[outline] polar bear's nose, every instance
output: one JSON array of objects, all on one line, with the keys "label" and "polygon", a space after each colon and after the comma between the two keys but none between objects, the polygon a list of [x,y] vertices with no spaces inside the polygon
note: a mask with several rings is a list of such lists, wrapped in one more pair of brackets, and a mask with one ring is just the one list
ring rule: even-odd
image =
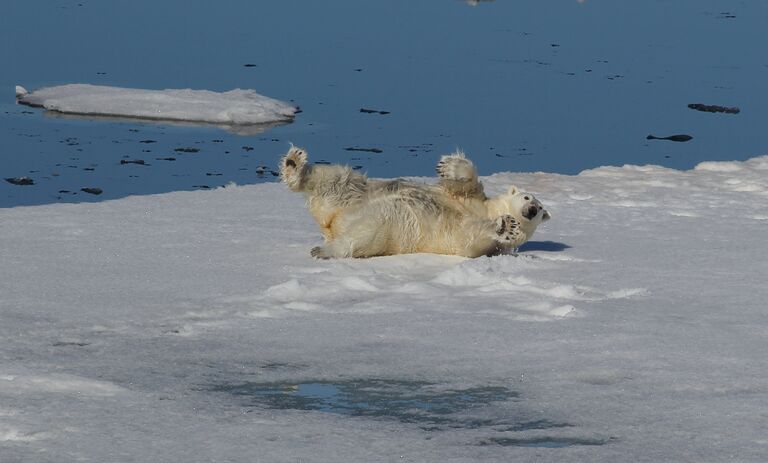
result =
[{"label": "polar bear's nose", "polygon": [[537,206],[533,205],[530,205],[526,210],[524,214],[523,214],[525,218],[529,220],[533,218],[537,215],[539,210]]}]

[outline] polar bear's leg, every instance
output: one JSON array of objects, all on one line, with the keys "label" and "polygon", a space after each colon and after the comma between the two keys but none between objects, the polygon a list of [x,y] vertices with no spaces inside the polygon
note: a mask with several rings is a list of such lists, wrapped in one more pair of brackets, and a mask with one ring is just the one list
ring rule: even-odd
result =
[{"label": "polar bear's leg", "polygon": [[470,234],[465,246],[460,250],[460,254],[469,257],[476,257],[493,254],[498,252],[515,248],[525,241],[525,235],[521,230],[518,221],[510,215],[505,215],[493,220],[486,220],[474,221],[464,224],[463,229]]},{"label": "polar bear's leg", "polygon": [[305,150],[291,145],[291,147],[281,160],[280,165],[280,174],[281,178],[288,186],[293,191],[302,191],[306,180],[307,170],[307,154]]},{"label": "polar bear's leg", "polygon": [[459,151],[452,154],[442,156],[436,167],[437,174],[440,177],[439,184],[447,193],[453,196],[468,197],[476,197],[480,199],[485,199],[482,185],[478,180],[475,167],[471,161],[467,158],[463,152]]}]

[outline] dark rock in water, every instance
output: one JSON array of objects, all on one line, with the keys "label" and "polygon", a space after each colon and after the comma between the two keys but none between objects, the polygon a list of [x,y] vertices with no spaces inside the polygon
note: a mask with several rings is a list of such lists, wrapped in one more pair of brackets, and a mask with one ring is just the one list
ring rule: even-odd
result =
[{"label": "dark rock in water", "polygon": [[120,162],[121,165],[130,164],[144,165],[146,166],[150,165],[145,162],[145,161],[140,159],[130,160],[122,159]]},{"label": "dark rock in water", "polygon": [[147,139],[145,140],[140,140],[139,144],[140,143],[148,144],[155,143],[157,142],[155,140]]},{"label": "dark rock in water", "polygon": [[201,150],[197,148],[185,147],[182,147],[174,149],[175,152],[186,153],[196,153],[200,151]]},{"label": "dark rock in water", "polygon": [[348,147],[343,150],[350,151],[366,152],[377,153],[381,153],[384,151],[383,150],[376,148],[371,148],[352,147]]},{"label": "dark rock in water", "polygon": [[688,108],[704,112],[719,113],[736,114],[740,113],[740,109],[737,107],[727,107],[716,105],[708,105],[698,103],[694,104],[688,104]]},{"label": "dark rock in water", "polygon": [[242,146],[242,149],[247,152],[255,150],[254,149],[254,147],[250,146]]},{"label": "dark rock in water", "polygon": [[159,157],[161,158],[156,158],[156,160],[171,161],[176,161],[176,158],[174,157]]},{"label": "dark rock in water", "polygon": [[24,176],[22,177],[17,177],[5,178],[6,181],[14,185],[24,186],[33,185],[34,185],[34,181],[33,179],[29,177]]},{"label": "dark rock in water", "polygon": [[673,135],[665,137],[657,137],[653,135],[648,135],[645,139],[652,140],[666,140],[678,142],[686,142],[692,139],[693,137],[689,135],[685,134],[676,134],[678,135]]},{"label": "dark rock in water", "polygon": [[370,109],[366,108],[360,108],[359,112],[363,113],[372,114],[376,114],[385,115],[390,114],[390,111],[386,111]]},{"label": "dark rock in water", "polygon": [[212,188],[208,185],[193,185],[193,188],[207,189],[211,189]]},{"label": "dark rock in water", "polygon": [[100,188],[91,187],[87,187],[85,188],[81,188],[81,191],[91,194],[95,195],[99,195],[103,193],[103,190]]},{"label": "dark rock in water", "polygon": [[250,68],[251,67],[257,67],[257,65],[252,63],[247,63],[242,66]]}]

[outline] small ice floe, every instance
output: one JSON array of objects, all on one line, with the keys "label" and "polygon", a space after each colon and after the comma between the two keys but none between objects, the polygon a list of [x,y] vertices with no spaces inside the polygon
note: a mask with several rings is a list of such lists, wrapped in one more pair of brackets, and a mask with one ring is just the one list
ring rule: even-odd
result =
[{"label": "small ice floe", "polygon": [[16,86],[16,96],[19,103],[62,113],[78,115],[135,118],[153,120],[242,126],[249,125],[290,122],[298,111],[297,107],[287,103],[261,95],[252,90],[237,89],[225,92],[185,89],[148,90],[101,86],[86,84],[70,84],[59,86],[41,88],[30,93],[20,86]]}]

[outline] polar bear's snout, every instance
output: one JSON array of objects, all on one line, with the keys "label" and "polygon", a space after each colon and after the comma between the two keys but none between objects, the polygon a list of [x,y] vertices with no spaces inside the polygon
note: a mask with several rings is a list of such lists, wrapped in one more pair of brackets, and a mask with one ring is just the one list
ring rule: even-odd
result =
[{"label": "polar bear's snout", "polygon": [[523,210],[523,215],[526,219],[531,220],[537,215],[542,208],[540,206],[533,204],[532,204],[527,207]]}]

